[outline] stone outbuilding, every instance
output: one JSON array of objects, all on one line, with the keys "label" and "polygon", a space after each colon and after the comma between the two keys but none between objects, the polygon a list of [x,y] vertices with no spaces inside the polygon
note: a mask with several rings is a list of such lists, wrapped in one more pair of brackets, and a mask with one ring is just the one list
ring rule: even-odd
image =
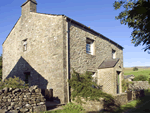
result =
[{"label": "stone outbuilding", "polygon": [[79,73],[83,73],[87,71],[93,72],[93,77],[97,77],[98,84],[103,85],[103,91],[115,95],[122,93],[121,88],[121,84],[123,69],[123,47],[115,42],[109,39],[101,34],[82,24],[64,15],[51,14],[37,13],[36,10],[37,2],[34,0],[28,0],[22,4],[22,12],[20,17],[7,37],[3,44],[3,72],[2,79],[15,76],[19,77],[31,86],[36,85],[40,88],[45,89],[53,88],[53,96],[57,98],[62,104],[69,102],[70,92],[69,85],[67,81],[71,75],[71,69],[73,68]]},{"label": "stone outbuilding", "polygon": [[132,80],[136,77],[133,75],[125,75],[123,76],[125,80],[132,81],[134,81]]}]

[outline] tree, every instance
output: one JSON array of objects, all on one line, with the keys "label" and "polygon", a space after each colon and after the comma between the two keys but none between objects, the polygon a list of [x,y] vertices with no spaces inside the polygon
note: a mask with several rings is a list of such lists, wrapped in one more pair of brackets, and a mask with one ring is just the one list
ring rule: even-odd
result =
[{"label": "tree", "polygon": [[[119,14],[119,15],[115,17],[117,20],[120,19],[121,24],[128,24],[129,29],[130,28],[133,28],[133,30],[131,34],[132,39],[131,41],[134,45],[135,47],[141,44],[141,42],[143,47],[143,45],[147,46],[143,48],[144,50],[144,52],[148,50],[150,50],[150,1],[148,0],[129,0],[129,1],[122,0],[120,1],[115,1],[113,5],[115,9],[115,10],[120,9],[120,8],[122,5],[125,10],[120,13]],[[150,53],[149,51],[148,53]]]},{"label": "tree", "polygon": [[135,67],[134,66],[133,71],[138,71],[138,69],[139,68]]}]

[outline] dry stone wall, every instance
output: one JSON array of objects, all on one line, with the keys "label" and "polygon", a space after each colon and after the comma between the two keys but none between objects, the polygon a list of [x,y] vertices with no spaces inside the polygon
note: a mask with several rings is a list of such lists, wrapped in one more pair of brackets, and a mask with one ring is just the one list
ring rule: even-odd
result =
[{"label": "dry stone wall", "polygon": [[127,104],[128,100],[127,99],[127,93],[121,93],[123,94],[119,94],[115,96],[114,95],[115,102],[116,104],[121,105]]},{"label": "dry stone wall", "polygon": [[32,86],[28,89],[20,89],[18,88],[14,89],[5,87],[4,89],[0,90],[0,113],[14,112],[15,113],[28,113],[35,112],[37,113],[41,111],[46,111],[46,106],[45,101],[46,101],[44,97],[41,93],[41,89],[40,89],[36,86]]},{"label": "dry stone wall", "polygon": [[133,84],[129,84],[129,89],[131,90],[135,90],[148,89],[150,88],[150,83],[149,85],[148,81],[133,81],[132,80]]}]

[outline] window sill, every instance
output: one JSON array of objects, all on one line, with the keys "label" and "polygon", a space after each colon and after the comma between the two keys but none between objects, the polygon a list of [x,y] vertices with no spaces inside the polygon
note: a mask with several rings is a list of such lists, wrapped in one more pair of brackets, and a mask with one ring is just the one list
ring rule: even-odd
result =
[{"label": "window sill", "polygon": [[86,53],[87,55],[92,56],[97,56],[95,55],[94,55]]}]

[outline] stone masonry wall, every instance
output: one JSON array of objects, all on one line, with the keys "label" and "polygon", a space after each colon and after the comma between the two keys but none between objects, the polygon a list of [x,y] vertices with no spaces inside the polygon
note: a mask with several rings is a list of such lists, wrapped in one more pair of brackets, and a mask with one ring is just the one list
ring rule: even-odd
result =
[{"label": "stone masonry wall", "polygon": [[149,85],[148,81],[132,81],[133,84],[129,84],[129,89],[131,90],[135,90],[148,89],[150,88],[150,83]]},{"label": "stone masonry wall", "polygon": [[98,85],[102,85],[102,90],[105,92],[113,95],[116,94],[116,89],[115,84],[116,86],[116,80],[115,76],[112,75],[115,75],[114,70],[114,68],[107,68],[105,69],[99,69],[98,72],[98,79],[97,77],[98,81]]},{"label": "stone masonry wall", "polygon": [[28,89],[20,89],[18,88],[14,89],[5,87],[3,90],[0,90],[0,112],[3,113],[10,111],[11,112],[20,113],[18,112],[25,113],[29,113],[34,112],[39,113],[41,111],[46,111],[45,99],[41,93],[41,89],[37,88],[37,86],[33,86]]},{"label": "stone masonry wall", "polygon": [[[29,13],[29,14],[25,16],[21,16],[21,17],[3,44],[3,80],[6,78],[14,76],[18,77],[23,80],[25,80],[25,72],[30,72],[29,80],[29,84],[30,86],[34,85],[38,85],[39,88],[46,89],[50,89],[50,88],[54,89],[53,92],[53,96],[59,98],[61,103],[64,103],[68,101],[67,98],[67,92],[66,94],[67,89],[66,85],[67,83],[66,76],[67,78],[66,69],[66,56],[65,51],[66,43],[64,35],[63,35],[65,31],[64,20],[63,16],[59,16],[43,14],[32,12]],[[23,40],[27,39],[27,51],[23,51]]]},{"label": "stone masonry wall", "polygon": [[[70,66],[76,70],[74,71],[80,72],[78,73],[83,73],[88,70],[88,71],[95,72],[96,72],[98,67],[105,59],[109,59],[112,58],[112,49],[116,50],[116,57],[121,59],[120,60],[121,70],[123,67],[123,50],[122,50],[118,47],[102,37],[96,35],[89,31],[84,29],[84,28],[69,22],[70,36]],[[95,55],[91,55],[86,53],[86,38],[90,38],[90,39],[94,40],[95,46]]]},{"label": "stone masonry wall", "polygon": [[115,103],[119,105],[122,105],[127,104],[128,100],[127,99],[127,93],[124,93],[120,94],[116,94],[118,95],[114,96],[115,100]]},{"label": "stone masonry wall", "polygon": [[[103,106],[104,104],[103,100],[105,99],[101,98],[100,97],[100,101],[90,101],[92,100],[88,101],[90,100],[86,101],[87,100],[81,97],[81,100],[87,104],[82,104],[82,106],[85,110],[86,111],[88,112],[93,111],[99,111],[103,109],[105,107]],[[71,102],[77,104],[76,102],[72,100]]]},{"label": "stone masonry wall", "polygon": [[[107,109],[108,105],[106,108],[105,103],[105,102],[103,98],[100,98],[100,101],[94,101],[90,100],[86,101],[87,100],[81,97],[81,100],[86,103],[81,105],[83,106],[82,107],[86,110],[85,111],[89,112],[93,111],[91,112],[96,111],[100,111],[104,109]],[[114,105],[112,104],[116,105],[122,105],[127,104],[128,100],[127,99],[127,93],[123,93],[121,94],[115,95],[114,98],[114,103],[111,104]],[[71,102],[76,103],[74,104],[78,104],[76,102],[72,100]]]}]

